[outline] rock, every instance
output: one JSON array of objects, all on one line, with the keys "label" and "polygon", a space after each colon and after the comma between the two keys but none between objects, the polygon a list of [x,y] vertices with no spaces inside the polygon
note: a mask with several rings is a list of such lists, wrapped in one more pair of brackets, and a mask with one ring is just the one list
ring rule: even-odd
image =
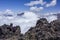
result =
[{"label": "rock", "polygon": [[10,25],[3,24],[5,25],[0,26],[0,40],[2,39],[3,40],[18,40],[20,37],[21,33],[20,26],[13,26],[12,22]]},{"label": "rock", "polygon": [[48,23],[48,21],[44,18],[42,18],[38,20],[35,27],[30,28],[25,34],[25,40],[60,40],[60,20],[58,21],[59,20],[52,21],[54,22]]},{"label": "rock", "polygon": [[21,34],[21,31],[20,26],[13,26],[12,22],[10,25],[3,24],[5,25],[0,26],[0,40],[60,40],[60,20],[55,20],[49,23],[48,22],[45,18],[42,18],[38,20],[35,27],[31,27],[25,34]]}]

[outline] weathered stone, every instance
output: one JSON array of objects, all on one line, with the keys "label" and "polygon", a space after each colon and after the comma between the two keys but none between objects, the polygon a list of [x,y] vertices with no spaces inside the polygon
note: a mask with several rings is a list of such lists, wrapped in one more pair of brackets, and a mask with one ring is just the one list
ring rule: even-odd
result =
[{"label": "weathered stone", "polygon": [[[50,23],[48,23],[48,21],[44,18],[42,18],[38,20],[35,27],[32,28],[27,31],[25,35],[25,40],[56,40],[60,40],[60,31],[59,33],[60,29],[60,21],[56,20]],[[58,38],[59,39],[57,39],[57,38]]]},{"label": "weathered stone", "polygon": [[10,25],[3,24],[5,25],[0,26],[0,40],[60,40],[60,20],[56,20],[49,23],[48,22],[45,18],[42,18],[38,20],[35,27],[31,27],[25,34],[21,34],[21,31],[20,26],[13,26],[12,22]]},{"label": "weathered stone", "polygon": [[12,22],[10,25],[3,24],[5,25],[0,26],[0,40],[18,40],[20,37],[21,33],[20,26],[13,26]]}]

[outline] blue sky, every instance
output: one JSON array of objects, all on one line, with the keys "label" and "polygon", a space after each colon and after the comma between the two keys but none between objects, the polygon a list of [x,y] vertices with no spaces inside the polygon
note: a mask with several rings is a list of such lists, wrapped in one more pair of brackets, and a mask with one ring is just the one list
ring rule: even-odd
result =
[{"label": "blue sky", "polygon": [[[14,10],[19,10],[24,11],[29,10],[30,7],[25,5],[23,5],[32,1],[36,1],[34,0],[0,0],[0,10],[10,9],[16,11]],[[50,11],[55,11],[56,12],[60,10],[59,6],[60,8],[60,0],[57,0],[57,4],[54,6],[53,6],[46,8],[45,6],[44,10],[43,10],[40,12],[44,11],[44,12],[48,11],[52,10]],[[49,3],[53,0],[43,0],[46,1],[48,3]],[[41,6],[39,3],[38,7]],[[43,5],[43,7],[44,7],[44,6]]]},{"label": "blue sky", "polygon": [[15,10],[16,10],[20,9],[20,1],[18,0],[0,0],[0,10],[10,9]]},{"label": "blue sky", "polygon": [[24,6],[24,2],[25,3],[28,1],[20,0],[0,0],[0,10],[10,9],[13,10],[28,10],[25,8],[28,8]]}]

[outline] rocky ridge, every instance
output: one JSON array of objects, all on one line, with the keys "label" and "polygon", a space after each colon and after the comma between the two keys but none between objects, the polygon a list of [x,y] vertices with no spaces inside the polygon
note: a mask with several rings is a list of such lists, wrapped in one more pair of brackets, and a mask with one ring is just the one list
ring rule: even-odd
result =
[{"label": "rocky ridge", "polygon": [[50,23],[44,18],[42,18],[38,20],[35,27],[31,27],[25,34],[25,40],[60,40],[60,20],[57,20],[53,21]]},{"label": "rocky ridge", "polygon": [[49,23],[45,18],[40,18],[42,19],[37,20],[36,26],[35,27],[31,27],[25,34],[22,34],[21,31],[20,26],[13,26],[12,22],[10,25],[3,24],[5,25],[0,26],[0,40],[60,40],[60,20],[55,20]]}]

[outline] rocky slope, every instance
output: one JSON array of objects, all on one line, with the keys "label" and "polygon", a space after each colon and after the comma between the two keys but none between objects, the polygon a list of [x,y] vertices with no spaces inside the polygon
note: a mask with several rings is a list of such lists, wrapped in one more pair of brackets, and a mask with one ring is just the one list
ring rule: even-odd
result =
[{"label": "rocky slope", "polygon": [[0,26],[0,40],[16,40],[20,39],[21,31],[19,26],[13,26],[12,22],[10,25],[3,24],[5,25]]},{"label": "rocky slope", "polygon": [[24,35],[22,34],[21,33],[20,27],[18,26],[13,26],[12,22],[10,25],[3,24],[5,25],[0,26],[0,40],[60,40],[60,20],[56,20],[49,23],[45,18],[42,18],[38,20],[35,27],[31,27]]},{"label": "rocky slope", "polygon": [[48,23],[48,21],[44,18],[40,18],[42,19],[38,20],[35,27],[31,27],[28,31],[28,32],[25,33],[25,40],[60,40],[60,20],[56,20],[50,23]]}]

